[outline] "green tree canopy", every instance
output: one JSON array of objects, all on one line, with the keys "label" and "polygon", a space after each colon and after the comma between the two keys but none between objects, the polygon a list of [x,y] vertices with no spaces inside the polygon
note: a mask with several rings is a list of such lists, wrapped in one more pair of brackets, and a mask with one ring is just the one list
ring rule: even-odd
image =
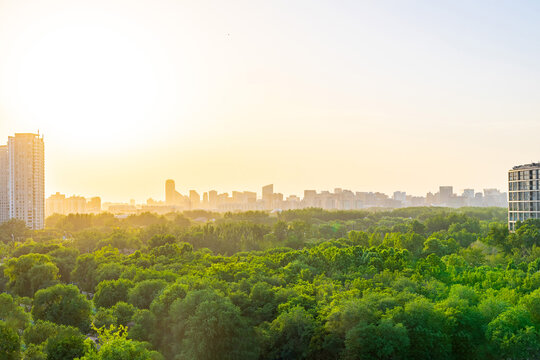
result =
[{"label": "green tree canopy", "polygon": [[145,280],[138,283],[132,288],[128,291],[128,302],[137,307],[141,309],[148,309],[151,303],[156,296],[167,286],[167,282],[163,280],[157,279],[152,279],[150,280]]},{"label": "green tree canopy", "polygon": [[125,327],[121,326],[117,328],[112,326],[109,328],[98,329],[98,336],[100,344],[99,350],[92,349],[78,360],[163,360],[162,356],[157,352],[149,350],[146,344],[132,340],[127,338],[127,331]]},{"label": "green tree canopy", "polygon": [[406,328],[401,324],[394,324],[390,319],[384,319],[378,324],[368,324],[361,322],[349,331],[346,335],[346,347],[345,358],[350,360],[373,359],[407,359],[409,344],[409,339]]},{"label": "green tree canopy", "polygon": [[90,323],[91,303],[81,294],[76,286],[72,285],[67,285],[59,284],[36,292],[32,309],[32,315],[34,319],[44,320],[54,322],[58,324],[77,327],[84,332],[89,330]]},{"label": "green tree canopy", "polygon": [[174,349],[179,359],[205,360],[218,359],[230,360],[237,359],[255,359],[257,355],[257,350],[253,341],[253,336],[246,322],[242,317],[239,310],[229,299],[209,290],[191,291],[185,299],[177,300],[172,304],[170,312],[172,340]]},{"label": "green tree canopy", "polygon": [[272,359],[308,359],[311,357],[309,345],[314,334],[317,326],[313,316],[300,306],[296,306],[289,310],[280,314],[270,325],[268,335],[265,358]]},{"label": "green tree canopy", "polygon": [[129,290],[133,287],[133,283],[131,281],[124,279],[120,279],[118,280],[106,280],[99,283],[96,289],[96,292],[93,299],[94,303],[97,307],[111,307],[117,303],[121,301],[126,302],[128,301],[128,294]]},{"label": "green tree canopy", "polygon": [[46,343],[45,350],[47,356],[47,360],[70,360],[82,357],[93,347],[90,341],[86,341],[85,336],[80,333],[76,328],[65,328],[54,336],[48,339]]},{"label": "green tree canopy", "polygon": [[20,360],[20,340],[19,336],[16,331],[12,329],[9,325],[2,321],[0,321],[0,358],[4,360]]},{"label": "green tree canopy", "polygon": [[0,293],[0,320],[4,321],[6,324],[16,331],[23,330],[30,321],[30,317],[19,304],[15,301],[11,295],[4,293]]},{"label": "green tree canopy", "polygon": [[37,290],[53,285],[57,282],[58,274],[58,268],[51,260],[48,256],[40,254],[27,254],[19,257],[9,259],[4,271],[9,280],[7,286],[9,290],[20,296],[25,296],[32,297]]},{"label": "green tree canopy", "polygon": [[95,287],[97,284],[97,271],[98,265],[94,255],[92,254],[83,254],[77,258],[74,270],[72,271],[71,278],[83,291],[89,292],[93,292]]}]

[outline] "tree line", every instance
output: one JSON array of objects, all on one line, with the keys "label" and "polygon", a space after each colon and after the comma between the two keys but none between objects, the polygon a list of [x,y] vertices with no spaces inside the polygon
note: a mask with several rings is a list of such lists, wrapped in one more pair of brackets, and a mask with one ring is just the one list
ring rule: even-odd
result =
[{"label": "tree line", "polygon": [[110,214],[55,216],[48,219],[45,231],[29,231],[13,220],[0,226],[0,292],[0,351],[8,359],[404,359],[528,359],[540,357],[540,220],[530,220],[518,224],[515,233],[508,233],[505,208],[470,208],[454,209],[421,207],[390,210],[356,211],[292,210],[274,214],[255,212],[220,214],[202,211],[163,215],[145,214],[118,219]]}]

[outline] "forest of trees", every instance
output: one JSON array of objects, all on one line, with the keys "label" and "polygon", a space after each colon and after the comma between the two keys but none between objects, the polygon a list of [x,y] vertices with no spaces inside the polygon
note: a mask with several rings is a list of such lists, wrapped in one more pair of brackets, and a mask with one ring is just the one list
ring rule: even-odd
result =
[{"label": "forest of trees", "polygon": [[51,216],[44,231],[29,231],[16,219],[0,225],[0,359],[158,360],[273,359],[540,359],[540,219],[519,223],[515,233],[508,233],[506,208],[469,208],[455,209],[423,207],[372,211],[324,211],[316,208],[275,213],[255,212],[221,214],[199,211],[161,216],[148,213],[119,219],[110,214]]}]

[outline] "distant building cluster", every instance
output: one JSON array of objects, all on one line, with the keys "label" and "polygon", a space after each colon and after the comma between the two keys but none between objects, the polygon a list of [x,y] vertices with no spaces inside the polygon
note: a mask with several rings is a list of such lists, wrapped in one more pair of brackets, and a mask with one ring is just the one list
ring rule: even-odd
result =
[{"label": "distant building cluster", "polygon": [[170,212],[201,209],[221,212],[234,211],[273,211],[299,209],[314,207],[329,210],[356,210],[376,207],[393,208],[416,206],[434,206],[457,207],[471,206],[480,207],[507,207],[507,194],[496,189],[485,189],[481,192],[476,192],[472,189],[465,189],[461,195],[455,194],[452,186],[440,186],[438,193],[428,193],[425,197],[408,195],[404,192],[396,191],[391,197],[386,194],[378,192],[355,192],[337,187],[333,192],[325,191],[305,190],[302,198],[295,195],[285,196],[281,193],[275,193],[273,184],[262,187],[262,197],[258,197],[256,192],[244,191],[234,191],[230,193],[219,193],[213,189],[200,195],[196,190],[191,190],[184,195],[177,191],[174,180],[167,180],[165,184],[165,201],[147,200],[146,204],[138,205],[133,200],[128,204],[121,204],[103,203],[103,210],[116,214],[134,214],[144,212],[166,213]]},{"label": "distant building cluster", "polygon": [[38,230],[44,228],[45,208],[44,146],[43,137],[38,134],[26,133],[18,133],[8,138],[7,145],[0,146],[0,223],[13,219],[23,220],[30,229]]},{"label": "distant building cluster", "polygon": [[88,200],[84,197],[80,196],[65,197],[67,196],[58,192],[46,199],[46,216],[50,216],[54,214],[58,214],[65,215],[73,213],[74,214],[79,214],[100,213],[102,209],[101,201],[101,197],[94,197]]},{"label": "distant building cluster", "polygon": [[437,193],[428,193],[425,197],[408,195],[401,191],[394,192],[392,196],[378,192],[355,192],[346,189],[336,188],[333,192],[327,191],[304,190],[303,197],[292,195],[286,197],[281,193],[275,193],[273,184],[262,187],[262,197],[258,197],[256,192],[246,191],[232,191],[232,193],[219,193],[213,190],[200,194],[193,189],[184,195],[177,191],[174,180],[167,180],[165,184],[165,201],[147,200],[146,204],[137,204],[132,200],[128,203],[102,203],[99,197],[87,199],[81,196],[67,196],[58,192],[45,200],[44,141],[42,135],[30,133],[18,133],[8,138],[7,145],[0,145],[0,224],[11,219],[23,220],[30,229],[43,229],[45,216],[56,214],[86,214],[104,211],[119,215],[126,215],[144,212],[164,213],[198,209],[222,212],[233,211],[276,211],[309,208],[314,207],[329,210],[353,210],[377,207],[394,208],[415,206],[476,207],[509,207],[509,229],[514,230],[516,221],[522,221],[532,218],[540,218],[540,163],[516,166],[508,172],[509,195],[496,189],[485,189],[481,192],[477,192],[473,189],[466,189],[460,194],[455,194],[452,186],[440,186]]},{"label": "distant building cluster", "polygon": [[[506,207],[508,203],[507,200],[507,193],[499,191],[498,189],[485,189],[481,192],[477,192],[473,189],[464,189],[461,195],[454,194],[452,186],[439,186],[439,192],[434,194],[430,193],[426,195],[424,205],[431,206],[462,207],[470,206],[475,207]],[[402,204],[405,206],[411,206],[407,201]]]},{"label": "distant building cluster", "polygon": [[515,230],[516,222],[531,219],[540,219],[540,163],[532,163],[523,165],[515,166],[508,172],[508,187],[509,191],[508,216],[508,224],[510,232]]}]

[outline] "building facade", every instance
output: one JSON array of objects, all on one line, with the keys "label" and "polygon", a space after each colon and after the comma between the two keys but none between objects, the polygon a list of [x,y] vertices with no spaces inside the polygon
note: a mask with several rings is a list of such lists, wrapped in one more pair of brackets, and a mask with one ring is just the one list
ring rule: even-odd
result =
[{"label": "building facade", "polygon": [[513,167],[508,173],[508,225],[510,231],[514,231],[516,226],[516,222],[520,221],[524,221],[531,218],[536,219],[540,219],[540,163],[533,163],[531,164],[521,165]]},{"label": "building facade", "polygon": [[66,196],[57,192],[57,193],[52,195],[48,198],[46,200],[46,217],[50,216],[54,214],[63,214],[65,213],[66,203]]},{"label": "building facade", "polygon": [[80,214],[101,213],[101,198],[97,197],[94,197],[88,200],[84,197],[80,196],[65,197],[67,196],[58,192],[46,199],[46,209],[45,216],[48,217],[54,214],[66,215],[71,214]]},{"label": "building facade", "polygon": [[8,185],[9,181],[9,164],[8,149],[7,145],[3,145],[5,146],[0,146],[0,224],[9,220],[9,189]]},{"label": "building facade", "polygon": [[9,175],[8,179],[9,207],[9,218],[13,218],[23,220],[29,228],[34,230],[43,229],[44,225],[45,209],[44,149],[44,140],[39,134],[19,133],[14,136],[8,138],[8,149]]},{"label": "building facade", "polygon": [[87,212],[92,213],[100,213],[102,209],[101,200],[101,198],[99,197],[92,197],[88,202],[86,206]]}]

